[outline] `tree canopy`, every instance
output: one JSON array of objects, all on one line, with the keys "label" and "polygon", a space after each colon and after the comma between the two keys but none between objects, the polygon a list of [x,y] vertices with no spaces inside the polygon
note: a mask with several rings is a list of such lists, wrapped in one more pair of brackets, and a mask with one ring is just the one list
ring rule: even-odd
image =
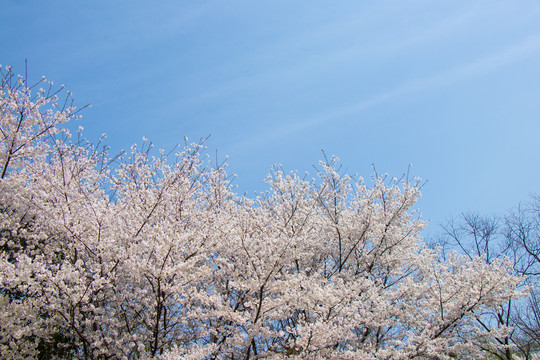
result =
[{"label": "tree canopy", "polygon": [[110,156],[105,148],[85,142],[80,132],[74,136],[62,125],[77,115],[75,109],[43,80],[33,86],[7,68],[2,68],[0,98],[0,334],[1,358],[31,358],[130,359],[134,358],[189,359],[410,359],[476,358],[485,346],[506,347],[493,340],[507,334],[509,327],[482,327],[477,320],[493,309],[524,294],[516,289],[522,278],[511,271],[511,264],[502,257],[486,262],[484,256],[445,254],[424,244],[419,232],[426,226],[413,207],[420,194],[419,182],[374,175],[370,182],[342,172],[336,157],[321,161],[315,178],[302,177],[275,166],[267,178],[268,190],[253,199],[236,194],[222,164],[212,164],[204,155],[203,144],[187,144],[176,152],[154,151],[147,140],[125,154]]}]

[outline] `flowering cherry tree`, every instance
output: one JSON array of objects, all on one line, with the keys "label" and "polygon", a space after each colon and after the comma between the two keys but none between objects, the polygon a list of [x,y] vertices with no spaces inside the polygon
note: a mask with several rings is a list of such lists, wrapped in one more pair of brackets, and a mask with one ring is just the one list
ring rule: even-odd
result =
[{"label": "flowering cherry tree", "polygon": [[187,145],[174,154],[155,153],[148,141],[119,156],[110,157],[105,150],[84,141],[80,132],[75,141],[62,125],[77,115],[74,108],[57,99],[58,93],[36,88],[47,84],[44,80],[33,87],[7,68],[3,68],[0,101],[0,358],[33,358],[130,359],[140,358],[185,359],[386,359],[478,357],[483,345],[510,329],[487,330],[478,325],[483,312],[521,295],[515,290],[520,278],[511,275],[504,258],[487,263],[480,257],[470,258],[452,254],[445,256],[423,245],[419,232],[426,226],[412,208],[420,194],[419,184],[374,176],[369,186],[360,178],[343,174],[335,157],[321,162],[316,179],[307,179],[275,167],[267,179],[268,191],[252,199],[235,195],[223,167],[206,161],[201,144]]}]

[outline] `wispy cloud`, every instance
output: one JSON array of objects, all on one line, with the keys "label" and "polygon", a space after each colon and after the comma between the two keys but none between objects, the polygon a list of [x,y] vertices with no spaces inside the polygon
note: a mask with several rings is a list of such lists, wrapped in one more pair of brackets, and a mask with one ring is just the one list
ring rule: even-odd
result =
[{"label": "wispy cloud", "polygon": [[[378,35],[381,24],[380,20],[367,22],[361,11],[353,12],[345,19],[312,27],[297,34],[289,35],[285,38],[279,37],[272,42],[254,47],[251,51],[234,58],[243,68],[248,68],[252,71],[216,84],[186,100],[191,102],[206,101],[235,93],[241,93],[268,83],[294,79],[310,78],[315,74],[327,72],[331,69],[367,60],[371,61],[390,56],[395,56],[405,50],[431,43],[436,43],[476,20],[480,12],[477,6],[471,6],[448,16],[435,19],[424,20],[423,26],[412,26],[406,29],[400,29],[400,36],[390,41]],[[373,19],[388,17],[386,6],[381,5],[369,10],[374,12]],[[304,47],[304,51],[296,50]]]},{"label": "wispy cloud", "polygon": [[266,143],[284,136],[289,136],[310,128],[332,121],[338,121],[344,118],[402,97],[412,95],[434,89],[441,88],[491,73],[507,65],[525,58],[540,49],[540,34],[526,38],[521,42],[489,55],[461,65],[434,76],[421,78],[399,85],[392,89],[375,95],[369,98],[360,100],[356,103],[341,107],[321,115],[306,120],[290,121],[286,125],[282,125],[264,131],[258,136],[252,137],[237,146],[243,149],[254,147],[262,143]]}]

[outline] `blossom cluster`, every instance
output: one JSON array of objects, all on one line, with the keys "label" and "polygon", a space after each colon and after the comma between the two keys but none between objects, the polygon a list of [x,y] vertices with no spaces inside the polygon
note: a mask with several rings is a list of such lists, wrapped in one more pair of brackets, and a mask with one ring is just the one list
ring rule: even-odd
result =
[{"label": "blossom cluster", "polygon": [[36,357],[98,359],[160,358],[165,359],[344,359],[475,358],[483,345],[509,329],[485,330],[477,321],[485,311],[520,295],[515,289],[521,279],[511,275],[505,261],[483,262],[481,257],[471,259],[451,253],[442,259],[438,250],[424,246],[420,234],[425,225],[413,207],[420,194],[420,184],[374,176],[369,186],[362,179],[341,173],[335,157],[321,162],[316,178],[308,180],[274,167],[267,178],[268,190],[254,198],[236,195],[223,166],[213,166],[204,158],[202,144],[187,145],[174,154],[154,156],[149,143],[132,147],[130,153],[114,157],[84,141],[73,141],[62,125],[71,118],[75,109],[58,106],[57,98],[43,90],[32,93],[23,80],[12,80],[4,70],[0,101],[0,358],[32,358]]}]

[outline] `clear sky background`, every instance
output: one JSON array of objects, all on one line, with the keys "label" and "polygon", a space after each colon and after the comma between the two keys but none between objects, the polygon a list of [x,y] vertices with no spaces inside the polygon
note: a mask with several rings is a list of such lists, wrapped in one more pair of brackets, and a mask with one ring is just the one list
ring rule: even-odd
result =
[{"label": "clear sky background", "polygon": [[193,141],[212,135],[206,144],[210,153],[229,155],[229,172],[237,174],[237,192],[250,194],[265,190],[264,178],[272,164],[281,163],[287,170],[309,171],[322,157],[321,150],[340,157],[345,168],[369,180],[374,163],[378,172],[400,177],[412,163],[411,174],[427,180],[419,206],[424,218],[431,221],[429,232],[437,233],[437,225],[465,210],[491,214],[502,213],[540,190],[540,1],[527,0],[295,1],[113,1],[42,1],[0,0],[0,64],[13,66],[16,72],[24,73],[24,58],[28,59],[29,78],[39,79],[43,75],[73,92],[78,104],[92,103],[80,123],[89,139],[95,140],[104,132],[114,153],[148,137],[159,148],[169,149],[186,136]]}]

